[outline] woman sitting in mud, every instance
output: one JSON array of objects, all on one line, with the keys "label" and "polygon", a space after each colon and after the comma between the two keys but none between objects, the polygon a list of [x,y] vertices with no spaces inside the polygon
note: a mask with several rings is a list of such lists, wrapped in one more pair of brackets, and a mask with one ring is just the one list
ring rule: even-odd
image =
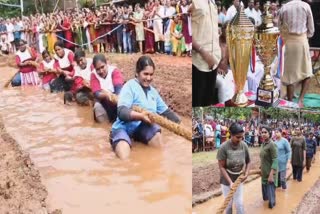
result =
[{"label": "woman sitting in mud", "polygon": [[57,41],[54,45],[55,54],[54,58],[58,61],[59,65],[57,69],[59,76],[56,80],[54,80],[50,86],[51,86],[51,91],[59,92],[60,91],[70,91],[72,84],[72,78],[74,75],[74,63],[75,65],[74,58],[74,53],[70,50],[66,48],[64,48],[64,43],[61,41]]},{"label": "woman sitting in mud", "polygon": [[74,97],[76,101],[79,105],[89,105],[89,100],[93,100],[93,98],[90,86],[90,82],[92,71],[94,70],[93,61],[91,58],[86,58],[85,52],[82,50],[77,50],[75,53],[75,60],[77,64],[74,68],[75,70],[74,76],[72,77],[73,83],[71,90],[71,91],[65,93],[65,104],[67,100],[68,102],[72,101]]},{"label": "woman sitting in mud", "polygon": [[94,111],[94,115],[95,121],[100,123],[108,121],[112,122],[116,119],[117,113],[117,104],[110,102],[109,94],[112,93],[118,95],[124,83],[121,71],[117,68],[108,64],[106,58],[103,54],[99,54],[94,56],[93,61],[94,70],[91,75],[90,83],[91,89],[93,93],[95,98]]},{"label": "woman sitting in mud", "polygon": [[29,47],[27,47],[26,41],[22,40],[21,39],[18,43],[18,45],[19,49],[16,54],[16,63],[19,68],[19,73],[16,74],[12,81],[12,86],[29,85],[38,85],[40,84],[40,80],[37,72],[36,63],[37,54],[35,50]]},{"label": "woman sitting in mud", "polygon": [[133,106],[139,106],[147,111],[159,114],[179,124],[180,120],[176,114],[169,109],[162,99],[157,90],[153,87],[151,85],[153,78],[155,66],[151,58],[147,56],[141,56],[137,62],[136,67],[136,78],[128,81],[123,87],[119,96],[118,105],[118,116],[116,121],[112,126],[112,131],[110,135],[111,144],[117,156],[121,159],[125,159],[129,157],[132,143],[130,138],[132,137],[136,140],[151,146],[159,147],[162,143],[161,138],[161,129],[157,124],[153,124],[149,117],[147,115],[137,112],[132,109]]},{"label": "woman sitting in mud", "polygon": [[50,85],[57,77],[56,72],[57,74],[57,69],[59,66],[58,62],[54,59],[51,56],[49,52],[50,51],[45,50],[42,52],[42,56],[43,60],[40,64],[39,73],[41,77],[42,75],[42,87],[45,91],[46,90],[50,91]]}]

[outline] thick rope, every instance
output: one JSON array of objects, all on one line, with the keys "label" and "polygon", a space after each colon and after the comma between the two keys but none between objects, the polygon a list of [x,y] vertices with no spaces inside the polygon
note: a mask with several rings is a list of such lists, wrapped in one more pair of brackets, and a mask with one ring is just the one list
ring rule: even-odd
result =
[{"label": "thick rope", "polygon": [[[173,122],[157,114],[152,113],[145,110],[140,107],[136,106],[133,106],[133,110],[147,115],[150,119],[152,122],[156,123],[161,126],[178,135],[190,141],[192,141],[192,134],[191,130],[187,129],[179,124]],[[113,94],[109,94],[109,100],[115,104],[119,103],[118,102],[118,98],[117,96]],[[15,76],[18,72],[13,75],[11,79],[6,82],[5,87],[6,88],[7,88]],[[34,62],[30,62],[30,64],[36,67],[40,66],[39,65],[38,63]]]},{"label": "thick rope", "polygon": [[[149,117],[152,122],[156,123],[161,126],[178,135],[190,141],[192,141],[192,135],[191,130],[187,129],[184,127],[165,118],[161,116],[147,111],[137,106],[133,106],[133,110],[138,112],[141,113],[145,114]],[[113,94],[109,94],[109,100],[114,103],[117,104],[118,102],[118,98],[117,96]]]},{"label": "thick rope", "polygon": [[[217,214],[223,214],[224,211],[227,207],[229,203],[232,199],[234,194],[241,183],[242,183],[243,179],[246,176],[243,174],[241,174],[236,180],[230,190],[221,207],[218,209]],[[261,170],[253,170],[249,172],[249,175],[257,174],[261,174]]]},{"label": "thick rope", "polygon": [[[14,78],[19,72],[18,70],[4,85],[5,88],[8,88],[10,84]],[[28,61],[27,64],[30,65],[31,65],[38,68],[39,66],[40,65],[36,62],[32,61]],[[14,67],[19,68],[17,66]]]}]

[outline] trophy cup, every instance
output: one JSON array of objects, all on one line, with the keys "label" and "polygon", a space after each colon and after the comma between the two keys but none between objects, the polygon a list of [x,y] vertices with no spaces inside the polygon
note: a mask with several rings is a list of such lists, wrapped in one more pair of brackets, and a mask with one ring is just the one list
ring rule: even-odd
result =
[{"label": "trophy cup", "polygon": [[243,90],[246,82],[248,69],[249,65],[252,48],[252,42],[254,34],[254,26],[247,16],[245,14],[241,6],[237,13],[227,26],[226,33],[229,56],[230,65],[233,73],[235,85],[235,94],[231,100],[231,106],[235,106],[244,107],[248,105],[248,100]]},{"label": "trophy cup", "polygon": [[273,79],[271,75],[271,66],[277,54],[277,41],[280,33],[278,28],[273,26],[273,16],[269,12],[270,3],[268,0],[264,7],[264,12],[262,16],[263,22],[257,29],[254,36],[254,43],[256,50],[256,52],[264,66],[264,75],[258,87],[257,92],[256,104],[262,106],[270,107],[271,106],[276,106],[279,101],[279,91],[276,87]]}]

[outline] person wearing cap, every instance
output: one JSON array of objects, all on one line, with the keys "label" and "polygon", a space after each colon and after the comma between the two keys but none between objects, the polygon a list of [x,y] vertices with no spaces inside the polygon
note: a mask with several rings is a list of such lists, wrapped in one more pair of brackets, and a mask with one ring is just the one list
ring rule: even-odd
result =
[{"label": "person wearing cap", "polygon": [[310,132],[306,141],[306,145],[307,149],[306,150],[306,166],[307,172],[309,172],[313,158],[316,153],[317,147],[317,143],[313,140],[313,136],[314,136],[313,132]]},{"label": "person wearing cap", "polygon": [[283,137],[282,136],[283,131],[279,128],[275,130],[275,138],[276,136],[275,143],[276,144],[278,151],[278,165],[279,169],[278,176],[279,181],[277,187],[282,187],[282,189],[286,189],[287,188],[286,183],[286,178],[287,164],[288,162],[291,158],[291,148],[289,143],[288,140]]},{"label": "person wearing cap", "polygon": [[[218,151],[217,156],[220,172],[220,182],[222,190],[224,197],[228,197],[227,196],[230,190],[237,178],[238,178],[243,172],[245,176],[243,182],[248,176],[249,171],[250,167],[250,156],[248,147],[244,141],[243,142],[244,132],[243,127],[237,123],[233,123],[230,127],[231,139],[222,144]],[[234,203],[236,210],[238,214],[244,214],[243,195],[243,183],[241,183],[237,190],[234,194],[233,198],[226,209],[226,214],[232,213],[232,203]]]},{"label": "person wearing cap", "polygon": [[272,136],[272,131],[270,127],[266,126],[262,126],[261,131],[261,135],[263,142],[261,146],[260,152],[261,176],[262,188],[262,192],[263,200],[265,201],[269,201],[269,208],[271,209],[276,205],[276,201],[275,188],[277,186],[278,180],[278,173],[277,175],[278,167],[278,154],[277,147],[271,138]]}]

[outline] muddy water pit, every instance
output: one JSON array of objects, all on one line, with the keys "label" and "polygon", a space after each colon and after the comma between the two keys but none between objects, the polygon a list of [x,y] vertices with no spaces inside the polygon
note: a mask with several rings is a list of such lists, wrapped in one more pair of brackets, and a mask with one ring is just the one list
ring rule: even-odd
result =
[{"label": "muddy water pit", "polygon": [[[134,144],[130,158],[127,162],[117,159],[107,141],[111,124],[97,125],[93,121],[91,108],[87,107],[65,106],[62,102],[61,95],[47,93],[40,89],[31,87],[24,88],[16,88],[0,89],[0,110],[7,132],[17,141],[24,151],[28,152],[35,166],[39,169],[42,181],[48,192],[48,204],[49,210],[59,208],[64,213],[169,213],[191,213],[191,176],[191,143],[165,130],[163,133],[164,147],[160,149],[153,149],[138,143]],[[0,84],[2,87],[14,72],[11,68],[2,68],[3,74],[0,78]],[[186,117],[182,120],[186,126],[190,126],[190,118]]]},{"label": "muddy water pit", "polygon": [[[276,206],[272,210],[268,208],[268,202],[264,202],[262,199],[261,188],[261,179],[255,180],[249,183],[244,185],[244,205],[246,213],[257,213],[261,214],[266,213],[282,214],[295,212],[298,214],[307,214],[304,212],[297,212],[296,208],[303,199],[304,198],[304,194],[308,192],[319,178],[320,168],[320,155],[317,154],[316,161],[308,174],[305,169],[303,173],[303,181],[301,182],[294,181],[291,177],[287,184],[287,190],[283,191],[280,189],[276,189]],[[209,214],[215,213],[222,204],[224,200],[223,196],[219,196],[208,201],[202,204],[197,205],[193,209],[193,214]]]}]

